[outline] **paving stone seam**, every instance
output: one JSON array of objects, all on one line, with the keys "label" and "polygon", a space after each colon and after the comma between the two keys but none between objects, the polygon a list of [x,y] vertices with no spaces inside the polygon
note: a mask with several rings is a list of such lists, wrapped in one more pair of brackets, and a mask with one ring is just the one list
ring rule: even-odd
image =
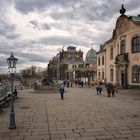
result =
[{"label": "paving stone seam", "polygon": [[49,123],[48,113],[46,101],[46,97],[44,95],[44,100],[45,108],[46,118],[47,116],[48,129],[49,136],[49,140],[51,140],[50,128]]}]

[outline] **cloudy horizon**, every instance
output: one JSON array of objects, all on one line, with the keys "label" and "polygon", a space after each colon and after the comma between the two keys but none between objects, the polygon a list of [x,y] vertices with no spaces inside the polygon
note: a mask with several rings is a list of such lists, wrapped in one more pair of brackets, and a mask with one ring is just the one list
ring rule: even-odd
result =
[{"label": "cloudy horizon", "polygon": [[33,65],[42,67],[46,67],[49,60],[61,49],[64,43],[65,49],[70,45],[74,45],[78,50],[81,49],[84,53],[84,57],[91,46],[97,51],[99,50],[99,45],[104,43],[107,40],[111,38],[113,29],[115,28],[115,24],[117,19],[120,15],[119,11],[123,3],[126,10],[126,15],[135,15],[135,16],[140,14],[140,0],[119,0],[121,1],[113,0],[97,0],[99,1],[91,0],[68,0],[70,1],[62,0],[1,0],[0,3],[0,73],[8,73],[6,59],[10,56],[10,52],[13,51],[15,56],[18,60],[17,71]]}]

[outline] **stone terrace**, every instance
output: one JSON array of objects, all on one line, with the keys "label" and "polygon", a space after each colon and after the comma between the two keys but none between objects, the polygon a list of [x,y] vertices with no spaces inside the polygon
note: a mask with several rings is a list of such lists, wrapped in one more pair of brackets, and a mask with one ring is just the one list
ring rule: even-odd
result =
[{"label": "stone terrace", "polygon": [[15,100],[14,105],[15,106],[16,124],[17,128],[12,130],[8,130],[8,124],[10,107],[2,109],[5,111],[0,113],[0,140],[140,140],[140,90],[120,90],[116,97],[112,97],[108,98],[105,89],[102,95],[96,95],[95,88],[84,88],[74,87],[72,88],[68,88],[68,92],[65,93],[64,100],[61,100],[59,94],[31,93],[27,90],[20,91],[18,95],[18,99]]}]

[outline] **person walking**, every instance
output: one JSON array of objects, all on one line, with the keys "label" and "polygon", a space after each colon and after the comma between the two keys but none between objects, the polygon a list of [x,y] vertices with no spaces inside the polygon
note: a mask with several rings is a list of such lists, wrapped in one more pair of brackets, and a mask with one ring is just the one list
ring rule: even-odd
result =
[{"label": "person walking", "polygon": [[96,84],[96,90],[97,96],[99,93],[99,86],[100,85]]},{"label": "person walking", "polygon": [[106,85],[107,89],[107,94],[109,98],[111,94],[111,83],[109,83]]},{"label": "person walking", "polygon": [[101,83],[98,87],[98,91],[101,96],[101,94],[103,89],[102,88]]},{"label": "person walking", "polygon": [[60,87],[59,91],[60,91],[62,101],[64,98],[64,93],[65,91],[63,83]]},{"label": "person walking", "polygon": [[116,85],[112,84],[111,89],[112,97],[115,97],[115,86]]}]

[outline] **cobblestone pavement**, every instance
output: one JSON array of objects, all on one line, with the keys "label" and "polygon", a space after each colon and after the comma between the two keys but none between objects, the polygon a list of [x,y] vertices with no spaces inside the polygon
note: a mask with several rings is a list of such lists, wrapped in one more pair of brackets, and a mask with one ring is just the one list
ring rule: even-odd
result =
[{"label": "cobblestone pavement", "polygon": [[4,108],[4,112],[0,112],[0,140],[140,140],[140,91],[136,90],[120,90],[116,97],[107,97],[105,89],[102,95],[96,95],[95,88],[78,88],[74,87],[72,88],[68,88],[68,92],[66,92],[64,96],[64,100],[61,100],[59,94],[31,93],[27,90],[20,91],[20,93],[14,103],[15,108],[16,122],[16,129],[10,130],[8,128],[8,124],[10,107]]}]

